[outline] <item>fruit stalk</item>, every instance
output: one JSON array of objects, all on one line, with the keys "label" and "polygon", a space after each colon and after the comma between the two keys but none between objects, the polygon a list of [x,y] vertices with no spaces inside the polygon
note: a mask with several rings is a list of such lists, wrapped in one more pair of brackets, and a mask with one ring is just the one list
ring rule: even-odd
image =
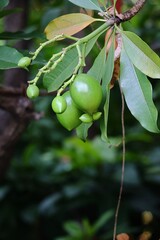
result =
[{"label": "fruit stalk", "polygon": [[71,78],[66,82],[62,85],[62,86],[58,91],[57,96],[59,96],[64,89],[73,82],[79,69],[81,68],[79,67],[85,66],[85,64],[82,53],[83,51],[84,56],[85,54],[85,43],[82,49],[82,52],[81,51],[80,46],[78,45],[76,45],[77,50],[79,58],[79,61],[76,67],[75,68]]}]

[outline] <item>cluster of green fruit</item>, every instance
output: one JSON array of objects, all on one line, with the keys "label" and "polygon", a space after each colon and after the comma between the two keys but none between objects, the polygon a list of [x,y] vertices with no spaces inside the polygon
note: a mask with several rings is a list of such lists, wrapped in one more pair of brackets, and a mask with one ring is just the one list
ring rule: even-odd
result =
[{"label": "cluster of green fruit", "polygon": [[[102,90],[101,86],[97,80],[91,76],[83,73],[78,75],[77,75],[75,79],[71,85],[69,90],[62,95],[58,95],[53,99],[52,104],[52,108],[56,115],[59,121],[66,129],[71,130],[77,127],[82,123],[91,123],[96,120],[100,118],[102,113],[98,111],[98,109],[102,101]],[[29,98],[36,98],[39,94],[39,89],[34,82],[27,87],[26,93]],[[26,68],[30,65],[31,61],[30,57],[22,57],[18,63],[18,67]]]},{"label": "cluster of green fruit", "polygon": [[85,123],[90,123],[100,118],[102,113],[97,111],[101,103],[102,99],[102,89],[98,81],[92,77],[87,75],[88,74],[80,74],[78,75],[77,75],[74,81],[71,85],[69,90],[65,92],[62,96],[57,96],[53,99],[52,104],[52,108],[53,110],[56,114],[57,118],[59,121],[66,129],[71,130],[79,126],[82,122]]},{"label": "cluster of green fruit", "polygon": [[[30,84],[27,88],[26,93],[28,97],[29,98],[35,98],[39,96],[39,88],[34,84]],[[31,58],[27,57],[23,57],[19,60],[18,65],[18,67],[22,68],[27,69],[27,68],[31,63]]]}]

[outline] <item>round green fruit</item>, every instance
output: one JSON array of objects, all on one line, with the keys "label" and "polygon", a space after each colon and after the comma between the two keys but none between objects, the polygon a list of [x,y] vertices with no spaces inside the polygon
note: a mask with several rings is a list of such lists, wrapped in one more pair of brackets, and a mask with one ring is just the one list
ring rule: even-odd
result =
[{"label": "round green fruit", "polygon": [[29,85],[27,88],[26,93],[29,99],[30,98],[32,98],[30,99],[35,98],[39,96],[39,88],[35,85],[31,84],[33,85]]},{"label": "round green fruit", "polygon": [[67,104],[67,106],[66,110],[62,113],[56,114],[58,120],[61,124],[64,127],[68,130],[70,131],[75,128],[79,126],[81,123],[80,119],[79,119],[82,114],[82,113],[77,107],[73,101],[70,95],[70,92],[68,91],[62,95]]},{"label": "round green fruit", "polygon": [[89,123],[93,122],[93,120],[92,116],[86,113],[80,116],[82,117],[78,118],[84,123]]},{"label": "round green fruit", "polygon": [[78,74],[73,83],[71,84],[70,89],[71,96],[73,100],[77,106],[79,108],[85,112],[86,112],[92,115],[93,113],[97,112],[97,110],[102,100],[102,90],[101,86],[97,80],[91,76],[90,76],[86,74]]},{"label": "round green fruit", "polygon": [[52,104],[52,108],[55,113],[62,113],[66,110],[67,106],[67,105],[66,101],[63,96],[56,96],[53,100],[51,106]]},{"label": "round green fruit", "polygon": [[31,59],[28,57],[23,57],[19,60],[18,65],[20,67],[25,68],[29,66],[31,62]]}]

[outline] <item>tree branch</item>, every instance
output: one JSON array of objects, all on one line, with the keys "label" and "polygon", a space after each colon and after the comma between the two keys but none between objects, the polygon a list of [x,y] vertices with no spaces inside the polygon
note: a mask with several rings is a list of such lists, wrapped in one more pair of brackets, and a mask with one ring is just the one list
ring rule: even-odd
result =
[{"label": "tree branch", "polygon": [[147,0],[138,0],[132,8],[122,14],[123,15],[122,22],[127,21],[131,19],[133,17],[141,10],[144,5],[146,1]]},{"label": "tree branch", "polygon": [[[15,146],[19,139],[21,135],[27,127],[34,114],[34,110],[31,102],[25,97],[24,86],[22,90],[22,85],[26,85],[28,78],[28,74],[25,70],[21,69],[9,69],[4,72],[4,81],[3,79],[4,86],[0,92],[0,117],[1,121],[0,128],[0,180],[2,180],[9,166]],[[23,12],[13,14],[6,17],[4,22],[5,26],[5,30],[9,32],[19,31],[24,28],[27,24],[27,20],[29,4],[29,0],[12,0],[9,4],[7,9],[12,9],[17,7],[23,9]],[[15,44],[17,49],[28,49],[28,41],[19,41]],[[20,91],[23,92],[21,95]]]},{"label": "tree branch", "polygon": [[22,96],[14,96],[13,98],[12,94],[10,97],[2,96],[0,96],[0,105],[1,113],[3,112],[4,113],[6,117],[5,118],[1,118],[1,124],[6,126],[8,126],[3,129],[0,129],[0,140],[1,138],[0,145],[0,181],[5,174],[5,173],[9,165],[10,160],[14,151],[15,146],[21,135],[24,132],[28,125],[31,120],[38,120],[42,117],[43,113],[38,113],[34,112],[33,105],[31,101],[27,98]]},{"label": "tree branch", "polygon": [[115,18],[115,23],[117,24],[121,24],[119,23],[127,21],[129,20],[135,16],[142,8],[146,2],[146,0],[138,0],[132,8],[121,14],[117,14]]}]

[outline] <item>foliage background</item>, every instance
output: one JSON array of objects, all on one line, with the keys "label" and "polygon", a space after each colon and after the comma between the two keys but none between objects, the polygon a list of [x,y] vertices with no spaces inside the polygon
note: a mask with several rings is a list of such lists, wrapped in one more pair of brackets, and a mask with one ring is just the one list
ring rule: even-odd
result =
[{"label": "foliage background", "polygon": [[[51,110],[50,104],[53,96],[42,96],[34,101],[36,111],[44,113],[44,117],[37,121],[32,121],[16,146],[11,163],[5,177],[1,180],[0,187],[0,240],[20,239],[27,240],[55,240],[62,236],[69,236],[63,240],[98,239],[111,239],[114,221],[113,215],[117,202],[120,184],[122,151],[122,147],[110,148],[100,140],[98,126],[91,131],[89,140],[85,143],[76,138],[74,132],[68,132],[60,126]],[[160,195],[159,191],[160,183],[160,159],[159,135],[148,133],[135,121],[126,108],[125,116],[126,138],[126,163],[124,189],[118,224],[118,232],[126,232],[132,234],[136,240],[144,230],[150,232],[152,236],[145,239],[159,239],[160,235],[159,225],[160,219]],[[33,36],[24,40],[29,42],[29,51],[35,49],[44,38],[43,31],[48,22],[58,16],[66,13],[79,11],[79,9],[67,1],[51,1],[35,0],[30,2],[28,12],[28,23],[24,32]],[[160,24],[159,15],[160,7],[159,0],[153,2],[149,0],[143,10],[132,20],[124,24],[124,28],[137,33],[160,55]],[[121,108],[118,84],[112,89],[109,123],[109,135],[116,140],[121,136],[121,124],[120,120]],[[154,100],[159,111],[160,109],[160,81],[151,79],[154,91]],[[94,231],[94,223],[105,213],[107,213],[100,224],[100,229]],[[15,36],[15,40],[1,40],[1,45],[6,44],[12,46],[18,41]],[[50,56],[51,47],[45,50],[39,60],[46,59]],[[90,66],[98,51],[96,47],[87,61]],[[29,80],[35,74],[38,64],[31,67],[29,74]],[[149,211],[154,219],[147,220],[147,215],[145,211]],[[131,5],[131,1],[125,1],[123,10]],[[1,18],[1,30],[3,31],[5,18]],[[4,72],[0,71],[1,83],[3,83]],[[54,45],[56,52],[62,45]],[[28,48],[23,50],[27,52]]]}]

